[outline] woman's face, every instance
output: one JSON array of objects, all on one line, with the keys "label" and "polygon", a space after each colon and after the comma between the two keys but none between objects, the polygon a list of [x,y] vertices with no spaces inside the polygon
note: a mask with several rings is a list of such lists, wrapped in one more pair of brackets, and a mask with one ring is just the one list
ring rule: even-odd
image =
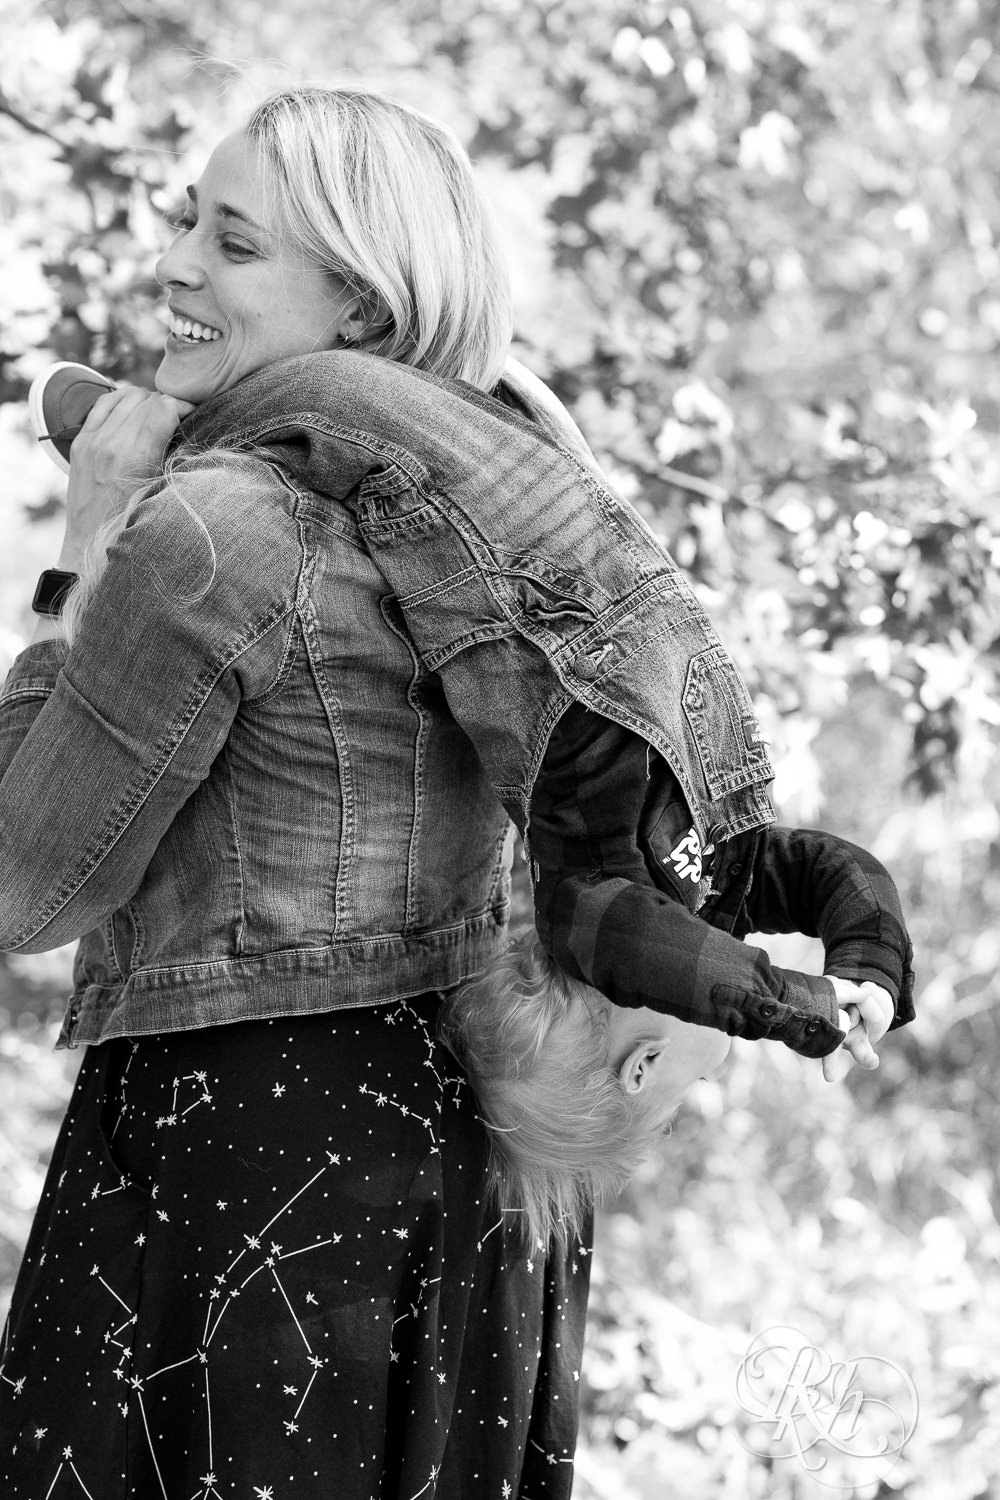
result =
[{"label": "woman's face", "polygon": [[170,327],[155,384],[162,393],[195,403],[202,402],[276,360],[332,347],[337,334],[348,331],[359,300],[341,279],[309,262],[288,243],[263,180],[263,171],[256,146],[241,131],[225,138],[212,155],[199,182],[187,190],[187,206],[174,220],[178,233],[156,267],[157,278],[169,293]]}]

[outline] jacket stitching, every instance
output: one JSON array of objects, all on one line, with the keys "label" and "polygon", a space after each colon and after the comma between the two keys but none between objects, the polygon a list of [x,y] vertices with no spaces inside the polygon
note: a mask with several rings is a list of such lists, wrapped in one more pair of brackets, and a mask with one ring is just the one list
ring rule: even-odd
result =
[{"label": "jacket stitching", "polygon": [[[289,613],[289,606],[283,606],[275,618],[265,620],[252,638],[240,644],[239,649],[223,660],[210,678],[205,672],[197,680],[187,703],[178,716],[172,730],[145,776],[140,779],[129,798],[121,804],[116,815],[107,822],[104,835],[93,851],[89,852],[39,915],[36,925],[14,935],[5,945],[12,952],[35,938],[79,892],[127,830],[170,764],[214,689],[236,662]],[[92,713],[97,713],[68,678],[68,688],[84,702]]]},{"label": "jacket stitching", "polygon": [[392,616],[392,602],[384,598],[380,604],[380,610],[387,625],[402,642],[411,657],[412,671],[407,688],[407,698],[416,716],[417,724],[413,747],[413,805],[407,856],[407,872],[405,902],[404,933],[408,933],[418,926],[420,915],[416,903],[416,892],[418,888],[418,858],[422,828],[422,813],[428,727],[426,713],[420,701],[420,685],[422,674],[421,660],[408,634],[403,632]]},{"label": "jacket stitching", "polygon": [[356,860],[357,812],[348,740],[342,721],[341,714],[321,661],[312,600],[306,596],[298,606],[299,616],[306,656],[314,686],[323,708],[335,754],[340,794],[341,823],[339,850],[334,888],[332,941],[347,926],[353,926],[354,914],[348,898]]}]

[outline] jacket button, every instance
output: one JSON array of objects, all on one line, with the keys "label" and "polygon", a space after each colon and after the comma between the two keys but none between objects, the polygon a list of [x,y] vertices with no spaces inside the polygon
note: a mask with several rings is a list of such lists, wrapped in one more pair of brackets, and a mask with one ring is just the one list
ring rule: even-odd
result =
[{"label": "jacket button", "polygon": [[761,1019],[771,1019],[777,1012],[777,1006],[772,1003],[768,1002],[761,1005],[758,1012]]},{"label": "jacket button", "polygon": [[599,661],[587,653],[581,653],[574,661],[574,673],[583,680],[591,680],[596,677],[599,669]]}]

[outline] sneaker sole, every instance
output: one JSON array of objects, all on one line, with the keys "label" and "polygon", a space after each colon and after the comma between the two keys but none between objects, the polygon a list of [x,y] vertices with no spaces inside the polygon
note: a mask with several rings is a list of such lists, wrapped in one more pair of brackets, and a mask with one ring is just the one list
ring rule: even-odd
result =
[{"label": "sneaker sole", "polygon": [[[95,388],[94,402],[106,391],[112,390],[116,387],[90,368],[75,361],[60,361],[48,366],[36,376],[29,387],[28,398],[29,417],[39,441],[39,445],[64,473],[70,474],[70,461],[61,453],[54,442],[46,436],[47,426],[44,414],[44,392],[53,375],[61,369],[75,369],[94,377],[92,383]],[[103,390],[95,390],[99,382],[103,382]]]}]

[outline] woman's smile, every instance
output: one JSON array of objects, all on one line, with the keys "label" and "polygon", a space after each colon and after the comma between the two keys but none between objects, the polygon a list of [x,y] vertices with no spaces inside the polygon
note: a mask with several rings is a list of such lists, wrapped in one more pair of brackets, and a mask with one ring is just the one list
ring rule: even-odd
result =
[{"label": "woman's smile", "polygon": [[220,340],[224,336],[220,329],[171,308],[168,317],[168,337],[173,339],[180,347],[195,347],[199,345]]}]

